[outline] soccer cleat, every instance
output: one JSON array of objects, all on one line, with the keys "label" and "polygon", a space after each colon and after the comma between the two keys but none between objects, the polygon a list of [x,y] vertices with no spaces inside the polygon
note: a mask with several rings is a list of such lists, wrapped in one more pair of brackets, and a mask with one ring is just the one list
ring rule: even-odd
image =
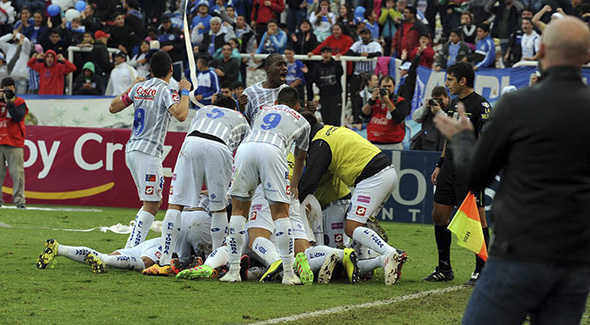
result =
[{"label": "soccer cleat", "polygon": [[373,215],[368,218],[366,225],[366,227],[374,231],[386,242],[388,242],[388,236],[386,231],[385,230],[380,224],[377,218]]},{"label": "soccer cleat", "polygon": [[476,284],[479,278],[480,274],[479,272],[473,272],[469,280],[465,283],[464,282],[464,286],[469,287],[474,287]]},{"label": "soccer cleat", "polygon": [[49,263],[53,261],[55,265],[55,258],[57,254],[59,245],[58,242],[53,239],[48,239],[43,250],[38,259],[37,267],[40,269],[45,269]]},{"label": "soccer cleat", "polygon": [[298,285],[302,284],[300,278],[295,275],[291,275],[293,276],[283,276],[282,283],[282,284],[287,285]]},{"label": "soccer cleat", "polygon": [[250,266],[250,259],[248,255],[243,255],[240,259],[240,275],[241,281],[247,281],[248,279],[248,273]]},{"label": "soccer cleat", "polygon": [[453,269],[444,269],[440,268],[437,266],[433,272],[429,275],[427,277],[423,278],[423,281],[434,282],[439,282],[450,281],[454,279],[454,274],[452,270]]},{"label": "soccer cleat", "polygon": [[332,251],[331,253],[327,255],[325,260],[318,273],[318,283],[323,284],[327,284],[330,282],[333,272],[334,268],[336,265],[338,261],[338,254],[336,251]]},{"label": "soccer cleat", "polygon": [[172,272],[172,268],[170,265],[166,265],[160,266],[159,264],[155,264],[147,268],[142,271],[142,274],[146,275],[161,276],[169,276]]},{"label": "soccer cleat", "polygon": [[202,258],[197,256],[193,259],[191,263],[184,263],[179,260],[179,258],[172,258],[171,263],[171,271],[172,275],[176,275],[180,273],[181,271],[199,266],[203,264],[202,259]]},{"label": "soccer cleat", "polygon": [[187,279],[204,278],[211,278],[214,272],[214,269],[207,265],[202,265],[196,267],[183,270],[176,275],[177,278]]},{"label": "soccer cleat", "polygon": [[350,248],[344,248],[344,255],[342,263],[345,269],[349,282],[353,284],[357,283],[360,279],[360,272],[357,264],[358,260],[357,255],[354,249]]},{"label": "soccer cleat", "polygon": [[313,271],[311,270],[308,262],[307,257],[304,252],[301,252],[296,255],[296,262],[295,264],[297,272],[301,281],[304,285],[310,285],[313,283],[314,277]]},{"label": "soccer cleat", "polygon": [[227,272],[224,276],[219,279],[219,281],[223,282],[227,282],[232,283],[241,282],[241,277],[239,273],[237,272]]},{"label": "soccer cleat", "polygon": [[85,263],[86,263],[90,265],[93,272],[94,273],[104,273],[106,272],[104,263],[103,262],[100,258],[92,253],[88,253],[85,258]]},{"label": "soccer cleat", "polygon": [[397,250],[396,259],[397,263],[396,272],[396,277],[397,275],[396,281],[398,281],[401,277],[401,271],[403,266],[407,260],[408,256],[408,255],[405,251],[401,250]]},{"label": "soccer cleat", "polygon": [[271,264],[265,274],[261,277],[260,282],[270,282],[274,281],[279,274],[283,269],[282,260],[280,259]]},{"label": "soccer cleat", "polygon": [[401,276],[401,270],[404,264],[407,259],[407,254],[403,251],[395,251],[395,252],[388,254],[385,258],[383,267],[385,279],[385,285],[392,285],[397,282],[397,281]]}]

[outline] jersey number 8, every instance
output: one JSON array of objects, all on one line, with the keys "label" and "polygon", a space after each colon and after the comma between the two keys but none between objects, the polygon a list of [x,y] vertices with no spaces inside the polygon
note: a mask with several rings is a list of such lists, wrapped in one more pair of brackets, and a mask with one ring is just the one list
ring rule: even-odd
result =
[{"label": "jersey number 8", "polygon": [[145,110],[141,108],[137,108],[135,111],[134,115],[133,128],[133,132],[135,135],[139,135],[144,131],[145,125]]},{"label": "jersey number 8", "polygon": [[262,129],[267,130],[273,129],[277,127],[281,120],[281,115],[277,113],[271,113],[265,116],[264,115],[263,122],[264,122],[261,126]]}]

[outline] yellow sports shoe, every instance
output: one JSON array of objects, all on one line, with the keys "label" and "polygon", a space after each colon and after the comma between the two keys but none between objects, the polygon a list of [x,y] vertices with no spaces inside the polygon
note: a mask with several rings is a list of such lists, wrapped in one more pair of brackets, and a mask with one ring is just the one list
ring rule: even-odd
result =
[{"label": "yellow sports shoe", "polygon": [[161,276],[169,276],[172,272],[172,267],[169,265],[160,266],[159,264],[155,264],[150,267],[143,270],[142,274],[146,275]]},{"label": "yellow sports shoe", "polygon": [[357,263],[357,255],[354,249],[350,248],[344,248],[344,254],[342,263],[345,269],[348,278],[350,283],[354,284],[358,282],[360,278],[360,274],[359,269]]},{"label": "yellow sports shoe", "polygon": [[85,258],[85,262],[91,266],[93,273],[104,273],[106,272],[104,263],[103,262],[100,258],[92,253],[88,253]]},{"label": "yellow sports shoe", "polygon": [[37,267],[40,269],[45,269],[49,263],[53,261],[53,265],[54,264],[56,263],[55,258],[57,254],[59,245],[58,242],[53,239],[48,239],[46,242],[44,249],[40,255],[38,259]]},{"label": "yellow sports shoe", "polygon": [[260,282],[270,282],[275,280],[275,279],[283,269],[282,260],[280,259],[271,264],[266,272],[262,277],[261,276]]}]

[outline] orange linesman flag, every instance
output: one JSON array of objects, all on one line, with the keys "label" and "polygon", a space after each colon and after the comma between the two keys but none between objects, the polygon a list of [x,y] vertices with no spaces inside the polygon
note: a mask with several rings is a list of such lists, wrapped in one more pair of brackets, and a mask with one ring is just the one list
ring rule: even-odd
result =
[{"label": "orange linesman flag", "polygon": [[482,229],[481,222],[475,198],[473,193],[469,192],[469,193],[461,205],[448,227],[448,229],[456,235],[458,239],[457,244],[472,251],[486,262],[488,255]]}]

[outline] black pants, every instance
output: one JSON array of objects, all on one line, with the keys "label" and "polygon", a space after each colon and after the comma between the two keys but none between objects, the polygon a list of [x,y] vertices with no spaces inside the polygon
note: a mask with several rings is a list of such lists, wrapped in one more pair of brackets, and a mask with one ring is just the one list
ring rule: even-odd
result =
[{"label": "black pants", "polygon": [[350,92],[351,103],[352,105],[353,123],[362,123],[360,118],[362,111],[362,99],[359,94],[360,86],[361,88],[362,79],[360,75],[352,74],[350,81],[350,88],[349,86]]},{"label": "black pants", "polygon": [[333,95],[321,95],[320,93],[320,98],[319,102],[321,106],[320,112],[322,117],[323,123],[327,125],[340,126],[341,124],[342,101],[341,94]]}]

